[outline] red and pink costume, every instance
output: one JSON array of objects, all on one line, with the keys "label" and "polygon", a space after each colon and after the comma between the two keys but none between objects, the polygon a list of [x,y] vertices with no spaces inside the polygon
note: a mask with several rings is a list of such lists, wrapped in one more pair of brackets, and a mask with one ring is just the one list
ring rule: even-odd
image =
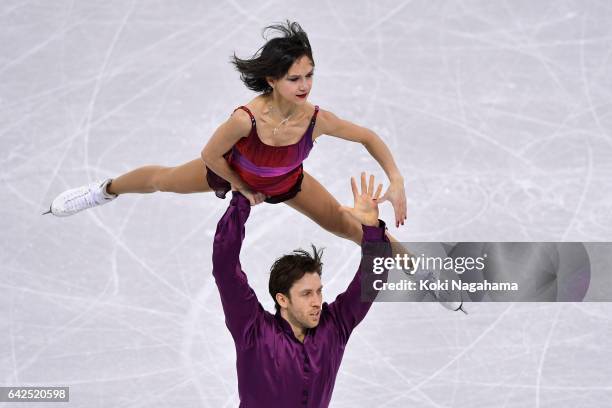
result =
[{"label": "red and pink costume", "polygon": [[[268,196],[266,202],[277,203],[291,199],[300,191],[303,174],[302,162],[307,158],[313,146],[312,136],[319,108],[316,106],[308,128],[300,140],[296,143],[284,146],[273,146],[263,143],[257,133],[255,117],[247,107],[241,106],[236,109],[242,109],[248,113],[251,119],[252,127],[248,136],[240,139],[224,157],[230,166],[244,181],[253,191],[260,192]],[[207,167],[207,181],[218,197],[223,198],[231,188],[230,184]]]}]

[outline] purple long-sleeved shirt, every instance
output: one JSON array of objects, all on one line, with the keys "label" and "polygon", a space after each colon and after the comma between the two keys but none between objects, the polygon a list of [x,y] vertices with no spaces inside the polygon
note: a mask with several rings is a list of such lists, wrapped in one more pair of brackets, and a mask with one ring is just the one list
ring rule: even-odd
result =
[{"label": "purple long-sleeved shirt", "polygon": [[[303,343],[297,340],[288,322],[278,314],[274,315],[263,309],[241,268],[239,257],[245,233],[245,224],[250,212],[250,204],[244,196],[235,192],[228,208],[218,224],[213,247],[213,274],[220,293],[226,324],[235,342],[237,358],[238,387],[241,407],[289,408],[304,407],[328,407],[346,343],[352,331],[363,319],[371,306],[371,302],[361,300],[361,278],[386,279],[386,272],[382,275],[372,275],[372,254],[363,255],[359,270],[345,292],[340,294],[331,304],[323,303],[318,327],[307,331]],[[380,221],[379,227],[363,226],[363,243],[388,242],[385,233],[384,223]],[[373,245],[377,248],[385,248],[389,245]],[[386,252],[378,256],[389,256]]]}]

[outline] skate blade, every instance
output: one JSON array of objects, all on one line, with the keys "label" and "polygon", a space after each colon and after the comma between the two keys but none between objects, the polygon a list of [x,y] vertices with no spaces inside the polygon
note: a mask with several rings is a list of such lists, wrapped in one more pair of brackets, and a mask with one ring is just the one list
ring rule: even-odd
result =
[{"label": "skate blade", "polygon": [[466,315],[468,315],[468,312],[464,309],[463,308],[463,301],[462,304],[454,311],[459,311],[459,310],[463,312]]},{"label": "skate blade", "polygon": [[461,311],[467,315],[468,313],[463,307],[464,303],[461,297],[461,293],[457,294],[446,290],[442,291],[435,292],[429,291],[434,297],[442,306],[451,311]]}]

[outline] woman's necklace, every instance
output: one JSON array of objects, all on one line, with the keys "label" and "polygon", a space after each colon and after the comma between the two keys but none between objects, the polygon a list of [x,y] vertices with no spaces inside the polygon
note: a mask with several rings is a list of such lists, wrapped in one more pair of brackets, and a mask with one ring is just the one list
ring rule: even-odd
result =
[{"label": "woman's necklace", "polygon": [[[295,111],[283,119],[281,121],[273,130],[273,136],[276,136],[277,132],[281,126],[282,126],[288,122],[288,120],[296,113]],[[279,111],[275,108],[270,104],[268,104],[268,107],[269,111]]]}]

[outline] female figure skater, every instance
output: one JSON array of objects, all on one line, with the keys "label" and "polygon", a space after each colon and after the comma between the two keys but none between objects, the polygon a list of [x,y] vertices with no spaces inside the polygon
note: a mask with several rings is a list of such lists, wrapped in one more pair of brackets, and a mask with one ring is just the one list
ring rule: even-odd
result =
[{"label": "female figure skater", "polygon": [[[373,131],[356,125],[306,101],[313,85],[314,62],[308,36],[297,23],[287,21],[285,25],[272,25],[263,30],[278,30],[283,36],[271,39],[250,59],[242,60],[234,55],[231,61],[239,72],[245,85],[259,95],[246,104],[235,109],[227,121],[219,126],[202,151],[201,157],[176,167],[146,166],[135,169],[114,179],[109,179],[66,191],[54,200],[48,213],[58,216],[68,216],[89,208],[110,202],[120,195],[130,193],[150,193],[158,191],[181,193],[213,192],[222,199],[229,190],[239,190],[254,206],[262,202],[275,203],[283,202],[307,216],[329,232],[359,244],[362,240],[362,227],[317,180],[303,170],[302,162],[306,159],[316,139],[324,134],[337,137],[362,144],[383,169],[390,180],[390,186],[378,203],[389,201],[394,208],[396,228],[406,220],[406,201],[403,178],[387,146]],[[448,309],[459,310],[462,303],[459,299],[440,299],[434,293],[433,297]],[[388,232],[387,237],[393,242],[397,242]],[[410,255],[407,250],[395,248]]]},{"label": "female figure skater", "polygon": [[390,186],[379,202],[388,201],[394,206],[396,228],[406,220],[406,200],[402,176],[384,142],[372,131],[339,118],[332,113],[309,103],[307,99],[313,85],[314,61],[308,37],[298,23],[287,21],[286,25],[272,25],[263,30],[278,30],[283,36],[271,39],[250,59],[240,59],[234,54],[232,62],[241,74],[241,79],[248,88],[260,94],[245,105],[237,108],[225,123],[220,125],[202,151],[201,157],[176,167],[148,166],[138,168],[116,178],[65,191],[54,200],[48,213],[58,216],[68,216],[89,208],[107,203],[125,193],[150,193],[158,191],[181,193],[214,192],[222,199],[230,189],[238,190],[249,199],[251,204],[284,202],[310,218],[326,230],[360,244],[363,228],[341,206],[335,198],[315,179],[303,170],[302,164],[313,146],[313,141],[324,134],[363,144],[384,170],[390,181]]}]

